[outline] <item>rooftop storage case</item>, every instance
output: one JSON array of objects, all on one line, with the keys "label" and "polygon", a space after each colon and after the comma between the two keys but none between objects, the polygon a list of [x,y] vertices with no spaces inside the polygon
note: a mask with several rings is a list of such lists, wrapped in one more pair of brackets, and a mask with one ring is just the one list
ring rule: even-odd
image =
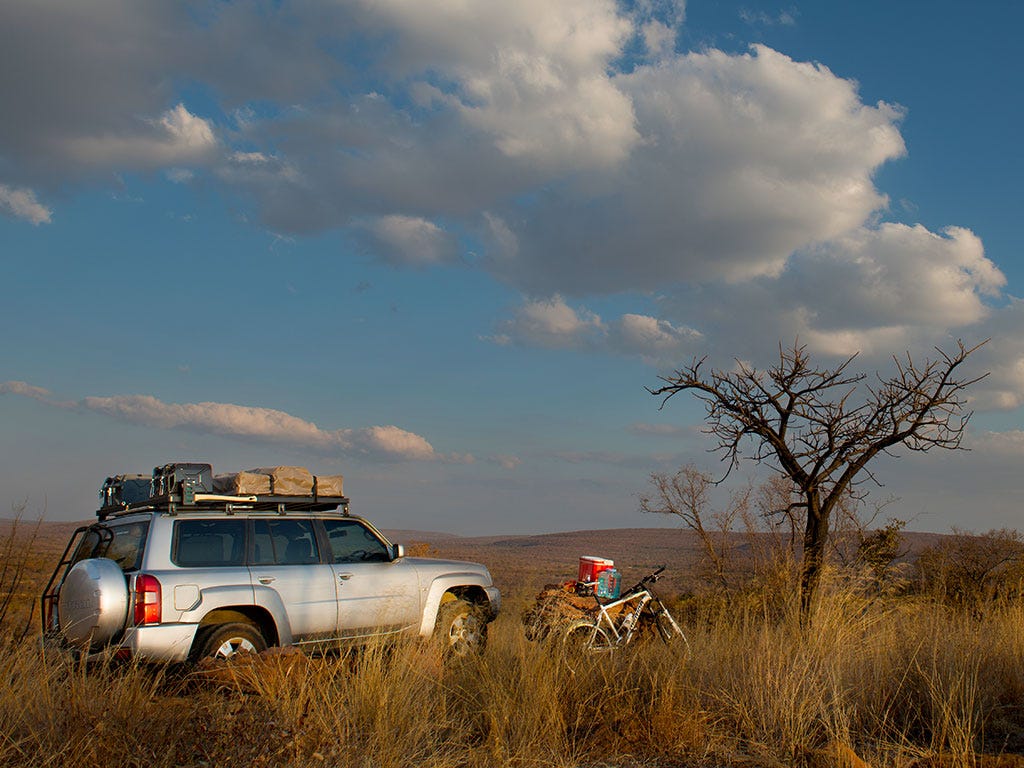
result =
[{"label": "rooftop storage case", "polygon": [[183,503],[190,503],[196,493],[213,493],[212,465],[201,463],[169,463],[162,466],[154,468],[152,481],[153,485],[152,491],[154,496],[164,496],[180,491]]},{"label": "rooftop storage case", "polygon": [[100,491],[100,503],[102,507],[115,506],[123,506],[148,500],[151,495],[152,479],[151,475],[137,474],[119,474],[106,479]]}]

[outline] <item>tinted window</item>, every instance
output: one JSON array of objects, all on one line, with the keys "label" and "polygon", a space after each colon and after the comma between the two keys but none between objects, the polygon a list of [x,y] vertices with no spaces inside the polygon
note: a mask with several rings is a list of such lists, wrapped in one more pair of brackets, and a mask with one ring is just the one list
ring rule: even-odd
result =
[{"label": "tinted window", "polygon": [[148,521],[121,525],[110,526],[113,533],[113,538],[107,548],[104,556],[118,563],[123,571],[136,570],[140,567],[149,525]]},{"label": "tinted window", "polygon": [[329,539],[334,563],[366,562],[385,562],[390,560],[386,545],[371,531],[355,520],[324,520],[323,523]]},{"label": "tinted window", "polygon": [[110,531],[106,526],[100,527],[96,526],[84,532],[77,546],[71,562],[74,564],[84,559],[100,556],[102,551],[101,546],[105,547],[112,535]]},{"label": "tinted window", "polygon": [[244,564],[245,542],[245,521],[240,520],[183,520],[175,522],[174,531],[174,554],[172,561],[179,566],[188,567],[210,567],[240,565]]},{"label": "tinted window", "polygon": [[127,524],[95,526],[84,533],[72,558],[73,563],[83,559],[98,557],[104,557],[115,561],[124,571],[137,570],[140,566],[149,525],[148,521]]},{"label": "tinted window", "polygon": [[297,565],[319,563],[319,554],[312,520],[283,519],[277,520],[260,519],[254,522],[254,541],[253,562],[257,564]]}]

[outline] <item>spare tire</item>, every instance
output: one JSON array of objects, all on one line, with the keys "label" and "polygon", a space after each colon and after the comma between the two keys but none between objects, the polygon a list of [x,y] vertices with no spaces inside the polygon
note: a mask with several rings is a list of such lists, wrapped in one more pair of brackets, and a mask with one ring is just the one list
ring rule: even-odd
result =
[{"label": "spare tire", "polygon": [[58,616],[60,629],[67,641],[73,645],[83,648],[95,647],[108,642],[125,627],[129,598],[126,578],[119,565],[112,560],[103,558],[81,560],[71,568],[61,585],[58,598]]}]

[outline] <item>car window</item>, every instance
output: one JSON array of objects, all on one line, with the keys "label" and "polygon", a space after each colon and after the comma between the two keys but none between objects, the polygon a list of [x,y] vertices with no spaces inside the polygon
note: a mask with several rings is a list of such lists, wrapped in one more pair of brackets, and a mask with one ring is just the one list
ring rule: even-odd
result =
[{"label": "car window", "polygon": [[76,549],[72,559],[72,564],[87,558],[102,557],[113,560],[125,571],[137,570],[140,566],[149,527],[148,520],[129,524],[96,526],[85,532]]},{"label": "car window", "polygon": [[370,530],[355,520],[324,520],[323,524],[327,533],[334,563],[366,562],[385,562],[390,560],[388,550],[384,542]]},{"label": "car window", "polygon": [[101,545],[105,546],[112,535],[109,529],[105,526],[93,526],[84,532],[76,548],[71,560],[72,564],[76,563],[82,560],[94,557],[101,556]]},{"label": "car window", "polygon": [[174,538],[172,562],[182,567],[209,567],[243,565],[245,557],[245,520],[209,520],[197,519],[176,521],[174,527]]},{"label": "car window", "polygon": [[254,540],[253,563],[260,564],[295,565],[318,563],[320,559],[312,520],[294,519],[268,520],[261,519],[254,522]]},{"label": "car window", "polygon": [[146,521],[120,525],[113,525],[109,527],[113,533],[113,538],[107,547],[104,556],[116,562],[123,571],[137,570],[140,566],[150,522]]}]

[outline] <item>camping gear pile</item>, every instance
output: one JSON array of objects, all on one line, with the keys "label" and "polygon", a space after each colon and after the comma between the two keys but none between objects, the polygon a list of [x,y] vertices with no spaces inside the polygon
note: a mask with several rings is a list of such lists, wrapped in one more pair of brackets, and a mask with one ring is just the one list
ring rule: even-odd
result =
[{"label": "camping gear pile", "polygon": [[[566,627],[578,620],[595,618],[600,600],[616,600],[620,593],[620,575],[614,568],[614,561],[606,558],[583,556],[579,558],[578,579],[554,584],[547,584],[538,594],[532,607],[522,616],[527,638],[533,641],[543,640],[560,627]],[[613,617],[621,608],[614,606],[607,609]]]}]

